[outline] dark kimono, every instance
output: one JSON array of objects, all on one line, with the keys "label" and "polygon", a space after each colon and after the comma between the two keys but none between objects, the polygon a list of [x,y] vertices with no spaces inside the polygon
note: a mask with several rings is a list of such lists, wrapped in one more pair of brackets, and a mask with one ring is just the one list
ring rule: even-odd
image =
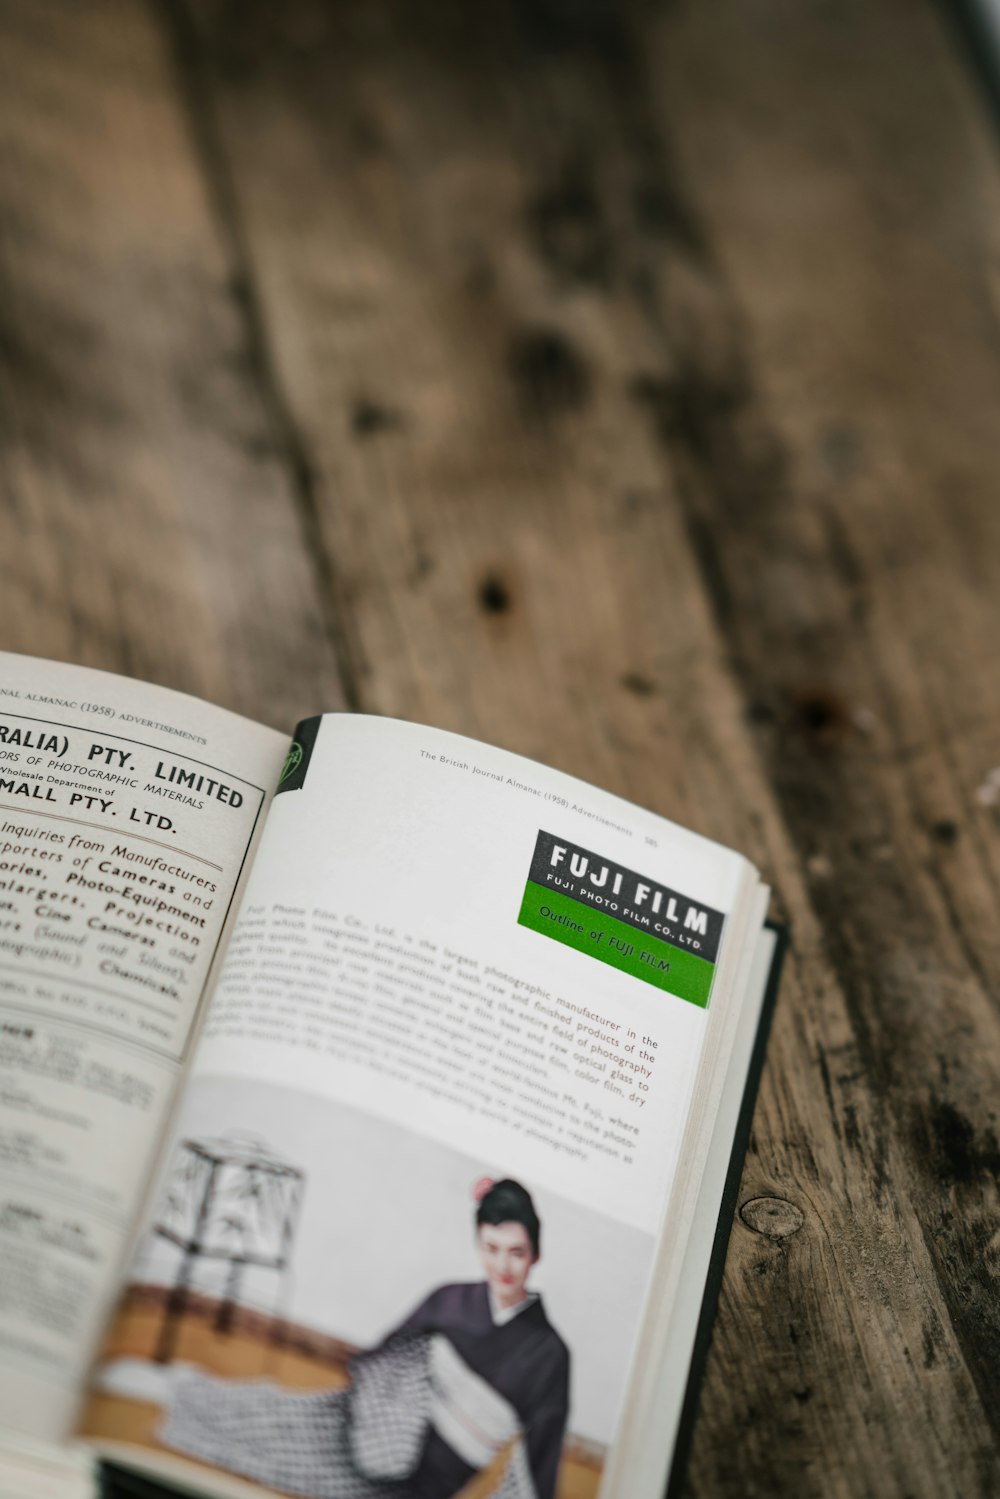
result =
[{"label": "dark kimono", "polygon": [[[435,1292],[396,1330],[400,1334],[442,1335],[458,1357],[453,1361],[445,1353],[433,1370],[435,1390],[446,1384],[446,1392],[436,1400],[422,1458],[413,1478],[413,1493],[423,1499],[444,1499],[458,1492],[492,1456],[476,1452],[476,1426],[492,1418],[494,1442],[500,1433],[505,1403],[514,1418],[509,1435],[523,1434],[523,1456],[537,1499],[553,1499],[568,1411],[569,1355],[565,1344],[548,1320],[539,1297],[506,1321],[495,1323],[485,1282],[444,1286]],[[490,1431],[482,1432],[483,1446],[489,1445]],[[489,1401],[488,1390],[499,1398]]]},{"label": "dark kimono", "polygon": [[[304,1394],[286,1391],[266,1381],[224,1381],[194,1372],[180,1378],[160,1439],[166,1445],[286,1492],[316,1499],[451,1499],[514,1438],[516,1443],[497,1491],[498,1499],[553,1499],[568,1410],[569,1354],[537,1297],[514,1313],[494,1316],[485,1282],[444,1286],[433,1293],[376,1349],[352,1362],[353,1389]],[[399,1441],[413,1452],[403,1471],[380,1463],[381,1452],[399,1451]]]}]

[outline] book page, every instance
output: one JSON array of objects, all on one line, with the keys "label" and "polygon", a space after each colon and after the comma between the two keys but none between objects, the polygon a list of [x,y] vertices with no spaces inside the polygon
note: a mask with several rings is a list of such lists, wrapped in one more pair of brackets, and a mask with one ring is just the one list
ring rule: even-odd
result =
[{"label": "book page", "polygon": [[[218,1469],[263,1488],[321,1497],[353,1493],[395,1471],[413,1493],[596,1496],[632,1369],[652,1268],[704,1045],[742,956],[756,875],[741,857],[613,797],[529,761],[438,731],[386,720],[333,716],[299,725],[296,756],[274,802],[120,1312],[103,1353],[83,1429],[106,1442],[140,1444],[171,1472],[186,1459],[211,1467],[210,1491],[238,1492]],[[369,1381],[386,1381],[380,1408],[421,1409],[421,1389],[432,1390],[424,1430],[407,1434],[359,1416]]]},{"label": "book page", "polygon": [[[689,1374],[701,1326],[704,1297],[717,1295],[717,1285],[707,1286],[711,1263],[721,1238],[722,1252],[714,1271],[721,1278],[728,1233],[720,1237],[720,1214],[730,1173],[736,1173],[731,1192],[737,1193],[746,1141],[734,1155],[734,1144],[747,1103],[744,1095],[754,1051],[760,1044],[759,1027],[777,942],[777,931],[765,927],[759,934],[717,1112],[707,1145],[707,1160],[699,1185],[689,1234],[677,1274],[680,1290],[668,1303],[658,1294],[670,1277],[654,1277],[654,1290],[644,1315],[643,1340],[649,1355],[643,1387],[632,1391],[616,1467],[609,1479],[620,1478],[625,1492],[666,1496],[669,1478],[673,1495],[673,1466],[682,1417],[693,1422],[703,1369],[697,1369],[694,1390],[688,1390]],[[643,1441],[643,1434],[653,1428],[662,1439],[658,1446]],[[749,1137],[749,1117],[742,1120],[742,1128]]]},{"label": "book page", "polygon": [[55,1439],[67,1433],[79,1400],[82,1378],[115,1297],[122,1258],[240,881],[287,750],[287,737],[181,694],[83,668],[0,654],[0,1421],[16,1431]]}]

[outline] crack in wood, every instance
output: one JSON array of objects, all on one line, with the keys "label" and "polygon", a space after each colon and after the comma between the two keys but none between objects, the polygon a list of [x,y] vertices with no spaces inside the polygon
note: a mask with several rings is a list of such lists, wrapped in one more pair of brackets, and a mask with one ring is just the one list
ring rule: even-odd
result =
[{"label": "crack in wood", "polygon": [[214,106],[209,65],[201,47],[197,26],[185,0],[153,0],[172,52],[180,95],[186,107],[194,148],[202,164],[205,183],[232,270],[232,286],[242,311],[249,367],[253,372],[275,435],[275,448],[284,463],[307,555],[314,574],[321,616],[338,670],[344,702],[350,711],[362,711],[362,672],[336,565],[326,545],[313,463],[289,405],[271,345],[265,310],[257,287],[236,188]]}]

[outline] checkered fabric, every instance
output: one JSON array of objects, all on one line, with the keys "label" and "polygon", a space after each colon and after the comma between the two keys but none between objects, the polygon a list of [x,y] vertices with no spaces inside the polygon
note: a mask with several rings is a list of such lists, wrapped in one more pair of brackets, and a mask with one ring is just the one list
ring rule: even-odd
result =
[{"label": "checkered fabric", "polygon": [[358,1471],[351,1456],[347,1438],[347,1391],[291,1392],[267,1380],[239,1381],[222,1380],[196,1371],[185,1371],[175,1386],[159,1439],[164,1445],[282,1492],[322,1499],[399,1499],[400,1486],[371,1480]]},{"label": "checkered fabric", "polygon": [[[194,1371],[180,1371],[158,1439],[166,1446],[284,1493],[314,1499],[405,1499],[412,1492],[407,1482],[419,1459],[427,1427],[431,1393],[428,1372],[429,1338],[395,1338],[373,1353],[362,1356],[351,1366],[354,1382],[350,1389],[315,1393],[288,1391],[267,1380],[231,1381]],[[519,1441],[496,1494],[496,1499],[535,1499],[534,1485]]]},{"label": "checkered fabric", "polygon": [[393,1338],[379,1349],[352,1364],[353,1383],[348,1404],[348,1435],[351,1454],[359,1471],[372,1478],[399,1480],[410,1475],[417,1466],[426,1434],[430,1410],[429,1339],[425,1337]]}]

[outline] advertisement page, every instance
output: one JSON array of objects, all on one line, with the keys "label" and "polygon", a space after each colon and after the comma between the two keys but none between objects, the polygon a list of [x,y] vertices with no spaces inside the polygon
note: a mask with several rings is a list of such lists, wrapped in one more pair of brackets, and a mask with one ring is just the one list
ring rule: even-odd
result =
[{"label": "advertisement page", "polygon": [[176,693],[96,672],[18,657],[0,656],[0,1411],[9,1426],[48,1436],[64,1432],[78,1398],[81,1376],[112,1302],[118,1268],[178,1072],[183,1064],[234,895],[288,744],[283,736]]}]

